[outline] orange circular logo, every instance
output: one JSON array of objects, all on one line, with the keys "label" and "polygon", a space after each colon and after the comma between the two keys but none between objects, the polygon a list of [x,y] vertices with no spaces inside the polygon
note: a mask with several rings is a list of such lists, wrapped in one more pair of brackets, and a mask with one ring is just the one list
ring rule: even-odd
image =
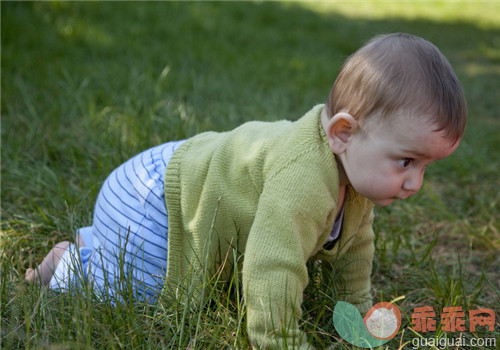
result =
[{"label": "orange circular logo", "polygon": [[392,339],[397,333],[401,325],[401,313],[397,306],[389,302],[380,302],[373,306],[368,312],[364,318],[365,325],[369,333],[374,337],[378,339]]}]

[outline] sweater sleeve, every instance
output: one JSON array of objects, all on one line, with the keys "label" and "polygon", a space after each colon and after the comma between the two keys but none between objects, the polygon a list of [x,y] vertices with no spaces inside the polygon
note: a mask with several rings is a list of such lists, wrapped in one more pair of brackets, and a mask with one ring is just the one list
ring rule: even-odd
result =
[{"label": "sweater sleeve", "polygon": [[328,215],[331,211],[333,202],[329,191],[322,187],[317,178],[308,180],[306,167],[294,169],[295,180],[272,179],[266,183],[260,198],[255,218],[247,242],[243,267],[243,289],[247,311],[247,328],[253,348],[278,349],[288,348],[295,349],[310,349],[306,336],[299,328],[299,321],[302,315],[301,306],[303,298],[303,292],[308,282],[306,262],[313,253],[318,241],[319,233],[324,232]]},{"label": "sweater sleeve", "polygon": [[[346,252],[333,262],[335,272],[333,274],[340,277],[340,286],[342,289],[339,299],[346,301],[356,306],[361,313],[365,313],[372,307],[371,284],[371,276],[372,264],[374,253],[374,235],[372,225],[374,216],[373,209],[367,211],[361,223],[358,232],[351,237],[352,242],[348,242],[349,246]],[[331,278],[332,276],[331,267],[324,270],[330,271],[324,277]]]}]

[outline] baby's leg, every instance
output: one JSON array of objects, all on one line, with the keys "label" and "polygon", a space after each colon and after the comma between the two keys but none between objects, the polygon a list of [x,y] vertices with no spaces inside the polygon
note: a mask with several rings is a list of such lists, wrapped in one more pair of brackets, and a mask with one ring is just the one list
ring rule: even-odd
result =
[{"label": "baby's leg", "polygon": [[[26,272],[25,279],[30,282],[34,283],[40,281],[41,281],[42,285],[47,285],[50,281],[57,266],[61,258],[71,243],[67,241],[63,241],[55,245],[49,252],[40,265],[35,269],[30,267]],[[86,246],[83,241],[78,234],[76,237],[80,247]]]}]

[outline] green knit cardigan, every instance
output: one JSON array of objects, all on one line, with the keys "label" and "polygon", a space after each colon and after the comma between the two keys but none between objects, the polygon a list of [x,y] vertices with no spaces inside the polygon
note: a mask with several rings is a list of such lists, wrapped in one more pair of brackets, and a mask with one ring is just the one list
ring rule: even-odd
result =
[{"label": "green knit cardigan", "polygon": [[317,259],[325,263],[325,270],[341,272],[340,281],[346,293],[345,299],[365,312],[371,307],[370,278],[374,249],[372,228],[373,204],[349,187],[340,239],[331,251],[323,248],[332,228],[338,208],[339,181],[335,157],[328,145],[320,118],[323,105],[318,105],[297,121],[249,122],[231,131],[222,133],[209,132],[200,134],[186,141],[174,154],[168,164],[165,176],[165,197],[169,219],[167,271],[163,295],[175,295],[178,300],[188,300],[191,295],[197,300],[206,296],[205,289],[217,271],[219,278],[227,277],[235,266],[242,263],[242,285],[247,317],[247,330],[254,348],[310,348],[305,335],[299,328],[303,292],[308,282],[306,262],[311,259]]}]

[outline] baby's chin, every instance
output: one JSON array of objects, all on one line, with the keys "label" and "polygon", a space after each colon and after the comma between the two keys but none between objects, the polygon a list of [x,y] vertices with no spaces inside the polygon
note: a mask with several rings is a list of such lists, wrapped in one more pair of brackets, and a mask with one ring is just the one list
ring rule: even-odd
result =
[{"label": "baby's chin", "polygon": [[369,198],[369,200],[377,206],[384,207],[389,205],[396,199],[391,198],[381,199],[375,199]]}]

